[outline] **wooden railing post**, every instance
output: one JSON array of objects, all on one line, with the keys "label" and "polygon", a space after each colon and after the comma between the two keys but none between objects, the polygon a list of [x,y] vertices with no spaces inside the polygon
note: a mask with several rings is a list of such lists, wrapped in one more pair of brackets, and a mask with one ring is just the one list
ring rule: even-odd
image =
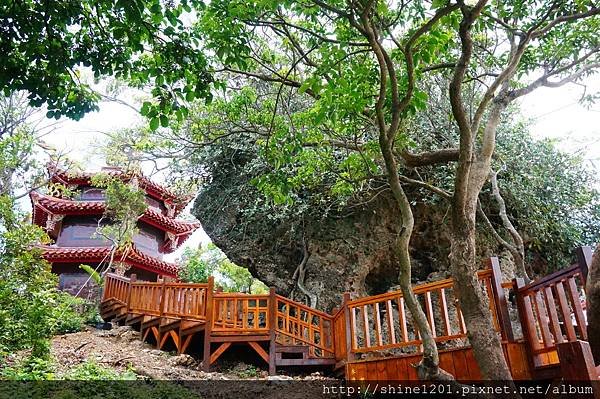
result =
[{"label": "wooden railing post", "polygon": [[214,277],[209,275],[208,280],[208,286],[206,290],[206,321],[204,333],[203,357],[202,366],[202,370],[207,373],[210,369],[211,345],[211,334],[213,318],[213,311],[214,301],[213,297],[214,283]]},{"label": "wooden railing post", "polygon": [[277,299],[275,289],[274,287],[271,287],[269,291],[268,308],[269,344],[269,375],[276,375],[276,330],[278,325],[277,320]]},{"label": "wooden railing post", "polygon": [[515,278],[513,281],[513,288],[517,304],[518,312],[524,338],[529,355],[530,367],[535,368],[538,364],[538,356],[533,353],[541,347],[537,337],[535,321],[531,305],[531,301],[529,297],[519,292],[519,289],[526,285],[523,278]]},{"label": "wooden railing post", "polygon": [[129,284],[127,296],[127,309],[126,313],[129,313],[131,306],[131,301],[132,289],[133,283],[135,283],[137,279],[137,278],[136,274],[131,274]]},{"label": "wooden railing post", "polygon": [[159,312],[160,318],[162,318],[164,314],[164,309],[166,301],[165,300],[165,288],[166,282],[164,278],[163,278],[161,282],[162,283],[161,288],[160,299]]},{"label": "wooden railing post", "polygon": [[502,275],[498,258],[496,257],[489,258],[490,268],[492,272],[491,279],[492,284],[493,300],[494,300],[497,312],[498,322],[500,329],[502,339],[512,343],[514,339],[512,326],[509,315],[508,309],[508,305],[504,289],[502,286]]},{"label": "wooden railing post", "polygon": [[579,247],[575,250],[579,266],[581,273],[583,285],[585,286],[589,269],[591,265],[593,253],[592,248],[588,246],[582,246],[584,247]]},{"label": "wooden railing post", "polygon": [[[598,377],[598,372],[596,368],[589,343],[585,341],[578,340],[573,342],[565,342],[557,344],[557,350],[560,363],[562,377],[568,381],[597,381]],[[595,398],[600,398],[600,392],[598,392]]]},{"label": "wooden railing post", "polygon": [[352,351],[352,330],[351,325],[350,310],[348,304],[351,299],[350,297],[350,293],[347,292],[343,294],[343,298],[342,307],[344,312],[345,324],[345,336],[346,356],[347,361],[354,361],[354,355]]}]

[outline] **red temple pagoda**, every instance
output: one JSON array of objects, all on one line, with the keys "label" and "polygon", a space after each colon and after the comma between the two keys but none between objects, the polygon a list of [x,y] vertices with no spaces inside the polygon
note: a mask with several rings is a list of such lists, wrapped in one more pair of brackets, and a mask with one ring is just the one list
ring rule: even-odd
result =
[{"label": "red temple pagoda", "polygon": [[[73,173],[51,166],[49,170],[52,183],[60,183],[76,194],[64,199],[59,192],[46,195],[36,192],[30,194],[33,210],[32,217],[33,223],[44,228],[55,243],[51,245],[41,245],[43,257],[52,264],[52,272],[59,275],[59,288],[76,294],[89,279],[89,275],[79,268],[79,264],[87,264],[94,268],[108,264],[111,249],[109,241],[96,234],[98,223],[105,210],[104,195],[103,189],[91,186],[92,173]],[[176,277],[178,269],[176,264],[162,260],[163,254],[174,252],[201,224],[175,219],[192,197],[181,198],[158,184],[139,174],[125,172],[117,168],[104,168],[101,172],[117,176],[136,185],[146,193],[147,211],[138,219],[138,232],[134,238],[132,246],[115,254],[112,271],[122,275],[129,275],[135,273],[140,280],[156,281],[158,276],[169,277]]]}]

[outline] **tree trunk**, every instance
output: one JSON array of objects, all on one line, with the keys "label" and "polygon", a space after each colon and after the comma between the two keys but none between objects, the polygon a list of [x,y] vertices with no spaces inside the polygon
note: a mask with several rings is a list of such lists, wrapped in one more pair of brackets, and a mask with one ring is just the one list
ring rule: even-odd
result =
[{"label": "tree trunk", "polygon": [[588,337],[594,359],[596,364],[600,364],[600,243],[596,249],[592,261],[591,266],[588,272],[586,287],[587,312],[588,324]]},{"label": "tree trunk", "polygon": [[477,265],[475,241],[475,223],[467,218],[463,217],[454,219],[452,238],[452,245],[450,257],[452,274],[454,278],[456,293],[459,299],[470,343],[484,379],[491,380],[502,380],[507,381],[512,379],[503,352],[499,337],[493,326],[490,309],[487,304],[487,300],[477,277]]},{"label": "tree trunk", "polygon": [[494,380],[511,381],[512,377],[504,356],[499,335],[494,328],[486,296],[478,280],[477,273],[479,264],[476,254],[476,216],[479,193],[489,172],[490,158],[483,159],[474,157],[476,160],[463,159],[457,170],[457,179],[454,186],[461,189],[456,190],[452,205],[452,225],[450,265],[467,330],[467,334],[477,362],[481,371],[483,379]]},{"label": "tree trunk", "polygon": [[423,355],[421,363],[417,366],[417,372],[420,379],[428,380],[447,379],[447,374],[441,374],[439,368],[439,356],[436,344],[427,318],[412,289],[411,280],[411,266],[409,244],[414,225],[414,218],[410,204],[400,183],[397,166],[393,154],[391,146],[384,135],[380,135],[379,141],[387,172],[390,188],[399,207],[401,228],[397,241],[396,250],[399,260],[400,271],[399,276],[399,284],[406,304],[412,318],[420,334],[423,347]]}]

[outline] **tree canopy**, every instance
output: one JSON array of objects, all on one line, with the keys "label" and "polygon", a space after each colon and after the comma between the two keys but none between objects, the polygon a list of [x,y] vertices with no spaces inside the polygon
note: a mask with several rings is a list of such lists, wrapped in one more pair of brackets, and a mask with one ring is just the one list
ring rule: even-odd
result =
[{"label": "tree canopy", "polygon": [[22,90],[27,91],[30,105],[47,107],[47,116],[58,118],[62,115],[78,120],[88,112],[98,109],[99,96],[81,76],[84,69],[89,68],[96,78],[112,76],[128,81],[132,85],[150,90],[155,101],[144,105],[143,110],[152,120],[153,125],[167,124],[167,115],[184,116],[186,103],[196,98],[210,98],[210,76],[207,72],[205,59],[199,48],[201,36],[185,22],[192,10],[202,6],[202,2],[185,0],[176,2],[153,0],[115,1],[111,0],[91,1],[11,1],[0,4],[0,50],[3,55],[0,65],[0,85],[5,95]]}]

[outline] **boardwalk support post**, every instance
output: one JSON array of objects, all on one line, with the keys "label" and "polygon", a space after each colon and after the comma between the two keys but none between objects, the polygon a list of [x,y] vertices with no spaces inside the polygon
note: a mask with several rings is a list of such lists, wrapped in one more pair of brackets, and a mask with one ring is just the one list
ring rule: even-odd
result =
[{"label": "boardwalk support post", "polygon": [[268,310],[269,330],[269,375],[276,375],[276,339],[277,317],[277,300],[275,291],[275,287],[271,287],[269,293],[269,306]]},{"label": "boardwalk support post", "polygon": [[[578,340],[573,342],[565,342],[557,344],[557,350],[560,363],[561,372],[562,376],[565,381],[598,381],[600,371],[596,368],[589,343],[585,341]],[[600,399],[600,391],[596,390],[593,398]]]},{"label": "boardwalk support post", "polygon": [[208,281],[208,286],[206,292],[206,321],[204,333],[203,358],[202,365],[202,370],[205,372],[209,372],[210,368],[211,358],[211,333],[213,321],[213,300],[214,278],[213,276],[209,276]]},{"label": "boardwalk support post", "polygon": [[350,293],[346,292],[343,296],[343,300],[342,307],[345,314],[345,332],[346,340],[345,338],[346,352],[346,362],[354,361],[354,355],[352,351],[352,343],[353,341],[351,324],[350,311],[348,303],[351,299],[350,297]]},{"label": "boardwalk support post", "polygon": [[592,248],[588,246],[582,246],[584,247],[579,247],[575,250],[579,267],[581,271],[581,275],[583,284],[585,286],[587,279],[588,272],[591,265],[593,253]]},{"label": "boardwalk support post", "polygon": [[[160,311],[159,316],[158,333],[156,338],[157,342],[157,349],[161,349],[161,342],[163,337],[160,331],[160,328],[164,314],[165,298],[165,286],[166,282],[164,277],[158,281],[162,283],[161,286],[161,290],[159,306]],[[177,350],[179,350],[177,341],[176,344]]]},{"label": "boardwalk support post", "polygon": [[497,312],[498,322],[502,339],[508,342],[514,342],[513,330],[508,311],[508,305],[504,289],[502,286],[502,275],[498,258],[496,257],[489,258],[490,268],[492,272],[491,280],[493,293],[493,298]]}]

